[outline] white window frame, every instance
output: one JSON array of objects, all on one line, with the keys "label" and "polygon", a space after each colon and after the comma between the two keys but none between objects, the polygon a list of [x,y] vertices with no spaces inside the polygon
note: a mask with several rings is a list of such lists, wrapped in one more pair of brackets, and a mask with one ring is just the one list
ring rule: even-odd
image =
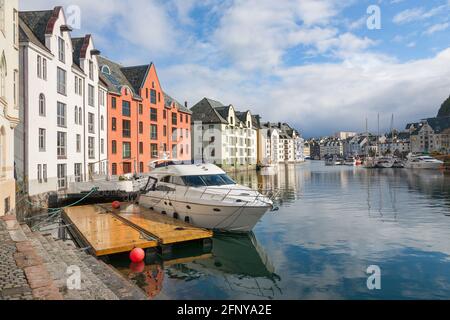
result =
[{"label": "white window frame", "polygon": [[67,95],[67,74],[66,70],[63,69],[58,67],[57,70],[57,91],[58,93],[63,95]]},{"label": "white window frame", "polygon": [[46,129],[40,128],[39,127],[38,138],[38,143],[39,151],[41,152],[45,152],[46,150]]},{"label": "white window frame", "polygon": [[65,190],[67,187],[67,165],[65,164],[58,164],[57,167],[57,174],[58,186],[58,190]]},{"label": "white window frame", "polygon": [[59,102],[57,102],[57,126],[63,128],[67,128],[67,105],[63,103]]},{"label": "white window frame", "polygon": [[58,57],[61,62],[65,63],[66,58],[65,55],[65,41],[62,37],[58,37]]},{"label": "white window frame", "polygon": [[67,133],[58,131],[57,134],[57,154],[58,158],[66,158],[67,156]]}]

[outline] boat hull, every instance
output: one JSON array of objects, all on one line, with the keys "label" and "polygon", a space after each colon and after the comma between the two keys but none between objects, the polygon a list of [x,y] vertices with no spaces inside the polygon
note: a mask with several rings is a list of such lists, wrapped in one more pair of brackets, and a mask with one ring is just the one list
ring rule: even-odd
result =
[{"label": "boat hull", "polygon": [[405,168],[410,169],[414,169],[433,170],[439,170],[442,168],[443,164],[439,163],[433,163],[429,162],[431,163],[407,163],[405,164]]},{"label": "boat hull", "polygon": [[216,204],[198,203],[193,202],[186,199],[172,199],[169,197],[163,197],[156,195],[146,194],[140,196],[139,204],[145,207],[152,209],[157,212],[188,222],[196,226],[208,229],[221,231],[246,233],[251,231],[264,215],[270,208],[270,206],[252,206],[251,204],[229,205],[217,203]]}]

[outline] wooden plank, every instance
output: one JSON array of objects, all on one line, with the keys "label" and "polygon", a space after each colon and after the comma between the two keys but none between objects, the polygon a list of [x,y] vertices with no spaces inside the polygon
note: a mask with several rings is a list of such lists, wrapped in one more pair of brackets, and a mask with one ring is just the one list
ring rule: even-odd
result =
[{"label": "wooden plank", "polygon": [[74,227],[80,235],[93,249],[96,256],[100,256],[130,251],[135,248],[138,247],[143,249],[157,247],[158,244],[156,240],[148,239],[139,231],[125,223],[113,215],[108,213],[104,210],[94,205],[86,205],[88,206],[71,207],[64,210],[65,214],[69,221]]},{"label": "wooden plank", "polygon": [[165,245],[173,244],[190,241],[210,238],[214,235],[212,231],[196,227],[184,222],[142,207],[137,205],[127,203],[122,205],[122,209],[113,209],[111,205],[102,205],[100,206],[115,214],[120,218],[136,226],[141,230],[154,236],[160,244]]}]

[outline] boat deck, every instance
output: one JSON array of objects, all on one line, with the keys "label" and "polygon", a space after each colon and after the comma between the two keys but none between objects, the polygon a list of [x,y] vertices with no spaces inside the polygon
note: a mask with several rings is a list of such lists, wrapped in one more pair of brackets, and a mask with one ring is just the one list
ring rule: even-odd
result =
[{"label": "boat deck", "polygon": [[163,247],[191,241],[210,239],[213,235],[212,231],[195,227],[181,221],[168,217],[134,204],[126,204],[122,203],[121,209],[113,209],[111,205],[90,205],[66,208],[63,214],[64,220],[70,225],[69,229],[85,244],[91,248],[91,252],[97,256],[102,256],[126,252],[130,251],[134,248],[138,247],[143,249]]}]

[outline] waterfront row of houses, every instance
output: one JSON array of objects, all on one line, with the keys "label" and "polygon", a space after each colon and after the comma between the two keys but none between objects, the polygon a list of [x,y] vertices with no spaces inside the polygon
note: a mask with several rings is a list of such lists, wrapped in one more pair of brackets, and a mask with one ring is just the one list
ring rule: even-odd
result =
[{"label": "waterfront row of houses", "polygon": [[378,137],[374,135],[365,133],[352,135],[344,139],[339,136],[316,139],[311,139],[305,143],[305,154],[312,159],[323,159],[330,155],[345,156],[364,156],[368,154],[394,154],[398,156],[405,156],[410,153],[427,153],[450,154],[450,116],[439,116],[437,117],[424,119],[415,123],[409,123],[404,131],[400,132],[395,131]]},{"label": "waterfront row of houses", "polygon": [[187,103],[181,104],[164,91],[153,63],[137,66],[124,66],[105,57],[96,47],[92,35],[76,38],[71,36],[72,28],[68,23],[62,6],[51,10],[18,12],[18,0],[0,0],[0,82],[0,215],[13,211],[16,193],[33,196],[65,191],[69,184],[104,177],[148,172],[152,161],[160,159],[175,159],[187,162],[200,160],[214,162],[226,168],[243,169],[255,168],[259,163],[291,163],[303,161],[303,140],[298,131],[283,123],[261,123],[260,116],[211,99],[205,98],[189,109]]}]

